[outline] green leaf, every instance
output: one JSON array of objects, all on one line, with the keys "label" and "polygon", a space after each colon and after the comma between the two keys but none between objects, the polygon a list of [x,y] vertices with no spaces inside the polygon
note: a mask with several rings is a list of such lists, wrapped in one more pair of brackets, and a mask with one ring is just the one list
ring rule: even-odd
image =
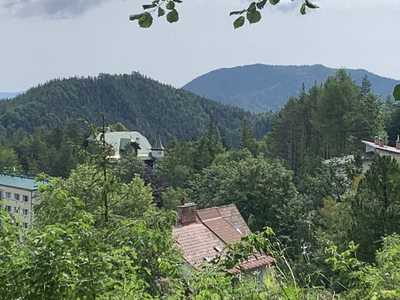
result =
[{"label": "green leaf", "polygon": [[247,10],[248,11],[252,11],[256,10],[256,2],[252,2],[249,6]]},{"label": "green leaf", "polygon": [[271,5],[275,5],[279,3],[281,1],[279,0],[271,0],[269,1]]},{"label": "green leaf", "polygon": [[399,101],[400,99],[400,84],[396,85],[393,92],[393,96],[396,101]]},{"label": "green leaf", "polygon": [[178,21],[179,20],[179,16],[178,12],[174,9],[172,10],[168,13],[166,17],[168,22],[173,23]]},{"label": "green leaf", "polygon": [[171,10],[173,10],[175,7],[175,3],[173,1],[169,1],[166,5],[166,9]]},{"label": "green leaf", "polygon": [[263,0],[261,1],[256,3],[257,8],[259,9],[263,9],[267,1],[268,0]]},{"label": "green leaf", "polygon": [[247,10],[242,9],[244,10],[238,11],[234,11],[230,12],[229,16],[241,14],[242,14]]},{"label": "green leaf", "polygon": [[250,23],[250,24],[259,22],[261,18],[261,13],[259,11],[255,10],[252,10],[247,12],[247,16],[246,16],[248,20]]},{"label": "green leaf", "polygon": [[307,14],[306,13],[306,3],[303,3],[300,9],[300,13],[303,15]]},{"label": "green leaf", "polygon": [[308,0],[305,0],[305,3],[308,8],[314,9],[319,8],[319,6],[315,4],[310,3]]},{"label": "green leaf", "polygon": [[164,8],[163,10],[160,6],[158,9],[158,17],[160,17],[164,15],[165,13]]},{"label": "green leaf", "polygon": [[139,24],[140,27],[144,28],[148,28],[152,25],[153,19],[153,18],[150,13],[146,12],[144,12],[138,20]]},{"label": "green leaf", "polygon": [[129,18],[130,21],[138,20],[142,15],[142,13],[140,14],[130,15]]},{"label": "green leaf", "polygon": [[142,5],[144,10],[150,9],[153,8],[154,8],[158,5],[154,3],[150,4],[146,4]]},{"label": "green leaf", "polygon": [[240,16],[242,17],[237,18],[234,22],[233,24],[235,29],[236,29],[243,26],[245,22],[245,20],[244,16]]}]

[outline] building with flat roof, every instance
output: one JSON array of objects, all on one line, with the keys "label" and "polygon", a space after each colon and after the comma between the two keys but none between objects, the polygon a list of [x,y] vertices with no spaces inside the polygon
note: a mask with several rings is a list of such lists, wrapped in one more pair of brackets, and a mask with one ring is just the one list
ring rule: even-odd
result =
[{"label": "building with flat roof", "polygon": [[400,142],[399,135],[397,138],[395,147],[392,147],[385,144],[382,138],[375,136],[375,137],[373,142],[369,141],[362,140],[361,142],[365,145],[365,150],[363,166],[364,171],[368,170],[372,162],[372,158],[374,155],[378,155],[382,156],[383,155],[390,156],[398,161],[400,161]]},{"label": "building with flat roof", "polygon": [[33,219],[33,213],[34,207],[38,202],[38,189],[41,184],[45,184],[48,182],[36,182],[34,177],[30,176],[10,174],[0,173],[0,200],[2,204],[2,207],[14,215],[15,219],[14,226],[20,226],[24,229],[28,229]]}]

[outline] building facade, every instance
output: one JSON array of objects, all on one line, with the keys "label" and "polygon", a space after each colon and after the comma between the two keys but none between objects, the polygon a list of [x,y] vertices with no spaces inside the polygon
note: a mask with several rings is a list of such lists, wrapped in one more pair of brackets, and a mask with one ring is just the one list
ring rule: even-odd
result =
[{"label": "building facade", "polygon": [[[112,161],[117,161],[126,153],[130,151],[134,151],[136,156],[140,159],[145,162],[149,165],[153,165],[154,159],[164,157],[164,146],[163,148],[160,138],[153,147],[149,142],[147,138],[139,132],[135,131],[125,132],[111,132],[109,127],[104,135],[105,137],[104,139],[107,144],[113,146],[114,154],[108,158]],[[96,140],[101,140],[103,134],[99,133]]]},{"label": "building facade", "polygon": [[38,198],[39,194],[38,190],[41,183],[35,182],[35,178],[27,176],[1,173],[0,176],[0,200],[3,208],[15,216],[14,226],[19,226],[26,230],[29,228],[33,220],[33,213],[34,207],[38,202]]},{"label": "building facade", "polygon": [[400,140],[398,135],[395,148],[387,145],[385,145],[384,140],[376,136],[373,142],[369,141],[362,140],[362,142],[365,146],[365,151],[363,163],[363,167],[364,171],[368,170],[372,162],[372,158],[374,155],[385,156],[390,156],[400,162]]}]

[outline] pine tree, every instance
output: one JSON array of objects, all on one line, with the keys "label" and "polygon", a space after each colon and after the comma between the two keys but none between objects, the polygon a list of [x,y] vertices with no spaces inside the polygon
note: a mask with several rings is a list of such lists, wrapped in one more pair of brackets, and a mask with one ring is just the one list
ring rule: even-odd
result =
[{"label": "pine tree", "polygon": [[256,141],[253,136],[249,123],[247,119],[246,119],[242,122],[240,130],[240,141],[239,145],[240,149],[247,149],[255,156],[257,156],[258,152],[258,145]]}]

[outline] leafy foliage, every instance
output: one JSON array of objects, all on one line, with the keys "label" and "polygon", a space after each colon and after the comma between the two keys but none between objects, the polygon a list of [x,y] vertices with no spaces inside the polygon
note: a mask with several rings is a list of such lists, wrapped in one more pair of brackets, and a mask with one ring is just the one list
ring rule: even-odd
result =
[{"label": "leafy foliage", "polygon": [[[163,7],[169,11],[166,16],[167,22],[172,23],[179,21],[179,15],[176,9],[176,3],[182,3],[182,0],[155,0],[150,4],[146,4],[142,5],[144,12],[137,14],[131,15],[128,20],[134,21],[138,20],[138,23],[141,28],[148,28],[152,25],[153,19],[152,14],[157,11],[158,13],[158,17],[164,16],[165,12]],[[281,0],[257,0],[259,1],[252,2],[247,9],[243,9],[239,11],[234,11],[230,12],[230,16],[237,15],[246,14],[246,18],[250,24],[257,23],[261,20],[261,11],[265,6],[268,2],[272,5],[278,4]],[[314,9],[320,7],[311,3],[307,0],[304,0],[303,4],[300,11],[303,16],[307,9]],[[234,22],[234,28],[236,29],[244,25],[245,21],[245,17],[240,15]]]},{"label": "leafy foliage", "polygon": [[319,87],[315,85],[306,93],[304,86],[297,99],[292,97],[276,116],[272,123],[267,139],[269,141],[271,154],[278,156],[286,160],[289,168],[295,171],[296,175],[306,171],[308,163],[316,157],[321,156],[326,159],[354,154],[361,150],[361,140],[367,140],[376,135],[384,132],[383,120],[380,115],[382,103],[380,98],[369,92],[361,93],[360,89],[344,70],[339,70],[335,76],[329,77],[323,86]]},{"label": "leafy foliage", "polygon": [[253,219],[249,226],[254,230],[261,230],[264,226],[274,227],[278,237],[287,237],[291,236],[294,229],[294,224],[299,212],[299,201],[295,187],[291,181],[291,173],[284,168],[279,161],[275,160],[271,161],[267,161],[260,157],[253,157],[249,156],[241,161],[227,161],[214,164],[207,168],[203,169],[202,173],[196,175],[190,184],[190,198],[194,201],[201,207],[217,206],[233,203],[237,206],[245,220]]},{"label": "leafy foliage", "polygon": [[353,216],[352,233],[352,237],[355,242],[360,245],[359,257],[367,262],[381,245],[381,237],[395,233],[400,231],[400,227],[397,221],[399,212],[399,181],[400,167],[397,161],[389,156],[376,156],[370,168],[360,180],[357,187],[357,192],[351,205]]},{"label": "leafy foliage", "polygon": [[394,99],[398,101],[399,99],[400,101],[400,85],[396,85],[393,91],[393,95]]}]

